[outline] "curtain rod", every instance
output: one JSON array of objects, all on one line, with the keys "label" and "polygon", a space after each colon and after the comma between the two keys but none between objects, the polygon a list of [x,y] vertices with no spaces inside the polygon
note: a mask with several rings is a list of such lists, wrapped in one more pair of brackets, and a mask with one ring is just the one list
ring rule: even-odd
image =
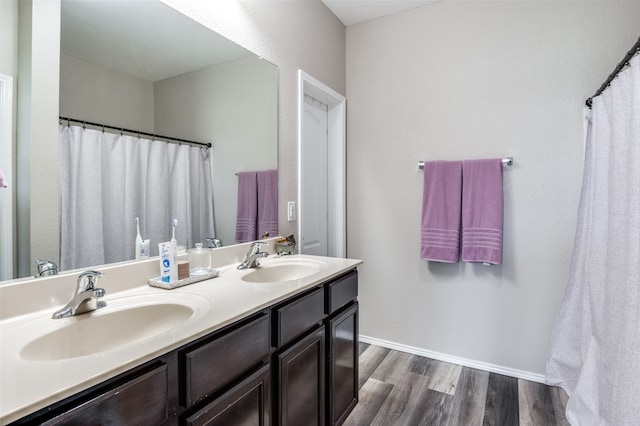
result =
[{"label": "curtain rod", "polygon": [[588,98],[585,103],[588,108],[592,108],[592,99],[600,95],[611,83],[625,67],[629,65],[630,60],[640,51],[640,36],[633,46],[627,53],[620,63],[616,67],[613,71],[592,97]]},{"label": "curtain rod", "polygon": [[134,130],[118,127],[76,119],[67,117],[59,116],[59,120],[63,121],[81,123],[84,125],[82,126],[88,125],[100,127],[104,130],[105,128],[113,130],[117,130],[121,132],[125,132],[135,134],[139,136],[141,135],[148,136],[153,138],[157,138],[164,139],[169,143],[185,143],[193,145],[197,145],[209,148],[213,145],[211,143],[197,142],[188,140],[165,136]]}]

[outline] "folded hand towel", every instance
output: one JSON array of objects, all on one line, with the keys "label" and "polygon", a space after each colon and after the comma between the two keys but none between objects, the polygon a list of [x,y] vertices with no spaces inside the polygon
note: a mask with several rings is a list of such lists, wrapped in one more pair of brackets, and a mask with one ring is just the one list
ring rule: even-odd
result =
[{"label": "folded hand towel", "polygon": [[503,203],[502,159],[498,159],[476,160],[463,161],[462,217],[462,260],[470,262],[480,262],[492,264],[502,264]]},{"label": "folded hand towel", "polygon": [[259,238],[267,231],[272,238],[278,235],[278,174],[277,170],[257,171],[258,209],[258,230],[257,237]]},{"label": "folded hand towel", "polygon": [[462,165],[460,161],[435,161],[424,163],[424,181],[422,219],[421,248],[421,259],[449,263],[459,262],[459,247],[462,175]]},{"label": "folded hand towel", "polygon": [[238,189],[236,233],[236,242],[247,242],[257,240],[257,181],[256,172],[240,172],[238,175]]}]

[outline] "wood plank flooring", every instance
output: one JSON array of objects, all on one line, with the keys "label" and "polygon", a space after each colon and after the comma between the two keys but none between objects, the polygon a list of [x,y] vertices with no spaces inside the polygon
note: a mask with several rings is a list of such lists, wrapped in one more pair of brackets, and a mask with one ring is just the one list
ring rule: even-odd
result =
[{"label": "wood plank flooring", "polygon": [[360,389],[359,402],[345,422],[346,426],[362,425],[401,426],[424,425],[437,426],[569,426],[564,414],[566,394],[560,389],[537,383],[496,374],[392,350],[360,342]]}]

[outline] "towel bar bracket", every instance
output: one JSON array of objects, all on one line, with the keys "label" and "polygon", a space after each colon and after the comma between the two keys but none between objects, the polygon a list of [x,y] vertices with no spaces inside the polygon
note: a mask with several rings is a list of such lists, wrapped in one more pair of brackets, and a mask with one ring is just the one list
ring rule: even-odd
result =
[{"label": "towel bar bracket", "polygon": [[[506,157],[501,160],[502,164],[502,166],[513,166],[514,161],[513,157]],[[424,168],[425,161],[419,161],[418,164],[418,168],[419,170],[423,170]]]}]

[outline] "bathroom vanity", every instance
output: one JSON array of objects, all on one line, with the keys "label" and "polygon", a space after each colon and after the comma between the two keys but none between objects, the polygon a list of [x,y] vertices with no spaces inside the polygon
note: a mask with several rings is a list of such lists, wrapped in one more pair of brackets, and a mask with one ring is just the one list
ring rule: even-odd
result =
[{"label": "bathroom vanity", "polygon": [[[283,257],[271,256],[263,261],[263,266],[249,271],[237,271],[233,265],[221,269],[220,277],[174,290],[165,290],[144,286],[126,286],[110,298],[106,295],[107,307],[85,315],[57,321],[69,320],[67,324],[53,324],[54,329],[35,332],[38,336],[24,336],[25,323],[43,321],[42,316],[50,311],[3,319],[0,331],[2,339],[2,424],[97,424],[144,424],[197,425],[272,424],[276,425],[341,424],[358,401],[358,289],[357,260],[295,255]],[[158,324],[166,317],[168,322],[127,343],[128,327],[145,328],[130,315],[113,335],[124,335],[122,343],[102,350],[78,349],[41,351],[50,335],[60,338],[62,329],[77,327],[77,323],[97,324],[101,317],[111,317],[116,318],[122,312],[139,312]],[[188,306],[191,313],[188,319],[172,320],[180,310],[171,306]],[[109,291],[108,271],[100,285]],[[152,306],[164,307],[157,316]],[[8,396],[11,387],[21,395]],[[7,344],[18,351],[12,356]]]}]

